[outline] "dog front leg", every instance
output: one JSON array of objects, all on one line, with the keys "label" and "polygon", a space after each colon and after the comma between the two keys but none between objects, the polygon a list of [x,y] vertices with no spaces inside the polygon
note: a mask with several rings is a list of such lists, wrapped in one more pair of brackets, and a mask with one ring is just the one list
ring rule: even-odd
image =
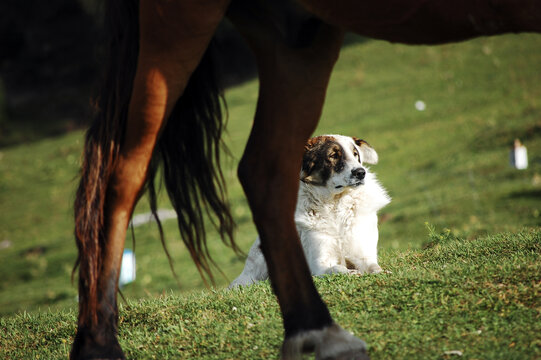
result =
[{"label": "dog front leg", "polygon": [[378,256],[377,249],[379,234],[377,220],[377,216],[375,213],[370,216],[365,216],[354,225],[352,231],[352,237],[349,242],[349,246],[345,249],[347,265],[349,269],[356,271],[362,274],[367,273],[378,273],[382,271],[382,269],[378,264]]}]

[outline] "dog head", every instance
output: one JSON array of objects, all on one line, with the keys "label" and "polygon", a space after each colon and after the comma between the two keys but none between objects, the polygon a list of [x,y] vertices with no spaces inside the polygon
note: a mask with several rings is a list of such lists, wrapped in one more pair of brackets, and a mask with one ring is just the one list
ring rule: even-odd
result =
[{"label": "dog head", "polygon": [[338,135],[326,135],[310,138],[305,146],[301,172],[301,181],[307,184],[324,187],[328,189],[331,193],[339,193],[349,188],[353,188],[364,184],[367,169],[362,164],[376,164],[378,160],[378,156],[375,150],[366,142],[357,138]]}]

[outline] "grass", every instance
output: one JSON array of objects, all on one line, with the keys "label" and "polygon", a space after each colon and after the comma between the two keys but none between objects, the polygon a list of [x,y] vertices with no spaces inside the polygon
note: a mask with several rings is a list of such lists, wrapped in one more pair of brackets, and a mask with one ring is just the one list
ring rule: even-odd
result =
[{"label": "grass", "polygon": [[[535,359],[541,357],[541,304],[539,274],[541,270],[541,230],[482,237],[474,240],[453,237],[449,232],[432,232],[424,249],[402,251],[384,250],[380,262],[393,273],[359,277],[339,275],[316,278],[316,284],[336,320],[346,328],[361,336],[369,344],[371,359],[440,359],[457,358],[448,352],[460,351],[465,359]],[[161,297],[128,302],[120,308],[120,341],[130,359],[166,359],[187,358],[210,359],[260,359],[275,358],[282,339],[282,331],[278,308],[268,282],[237,291],[216,290],[180,295],[167,294]],[[26,313],[0,319],[0,357],[5,358],[66,358],[75,329],[75,313],[71,311]]]},{"label": "grass", "polygon": [[[437,47],[408,47],[373,40],[351,45],[344,50],[331,80],[326,107],[317,133],[341,133],[365,139],[379,151],[380,164],[372,167],[394,199],[381,215],[380,246],[383,267],[393,269],[393,274],[357,279],[343,277],[317,281],[336,318],[367,339],[375,354],[382,353],[382,359],[430,350],[431,357],[446,357],[441,351],[452,350],[464,338],[463,354],[482,354],[487,351],[496,358],[503,347],[495,343],[516,337],[515,345],[506,344],[510,351],[520,351],[508,358],[539,358],[538,336],[534,335],[534,320],[539,318],[539,303],[520,308],[524,296],[535,300],[539,290],[539,276],[528,283],[516,277],[500,277],[514,266],[522,266],[517,276],[538,266],[529,260],[540,253],[524,256],[519,244],[531,235],[515,235],[524,228],[538,229],[541,224],[541,37],[539,35],[508,35]],[[19,342],[45,359],[62,354],[62,348],[69,348],[69,337],[73,335],[77,287],[69,281],[76,253],[73,234],[72,206],[83,134],[76,132],[26,145],[0,148],[0,313],[3,326],[10,329],[0,342],[0,350],[17,358],[12,347]],[[162,352],[185,348],[188,355],[204,350],[195,346],[212,335],[205,335],[203,323],[159,323],[160,306],[164,306],[164,316],[182,316],[169,308],[192,305],[193,309],[225,308],[232,303],[243,304],[251,298],[261,299],[244,309],[242,320],[257,314],[264,299],[265,330],[274,334],[258,333],[260,327],[222,324],[223,317],[236,317],[232,312],[209,318],[210,327],[230,327],[219,330],[236,336],[214,338],[211,349],[232,347],[232,352],[259,346],[253,354],[276,354],[281,332],[276,307],[267,285],[257,286],[240,294],[237,300],[220,289],[240,273],[244,261],[222,245],[214,232],[210,232],[209,249],[227,278],[218,275],[215,290],[207,290],[182,245],[173,220],[164,223],[169,248],[180,280],[180,288],[172,276],[153,223],[136,228],[137,281],[122,290],[135,312],[123,312],[123,343],[134,357],[151,357],[156,345]],[[235,239],[246,251],[256,237],[250,213],[236,177],[236,165],[246,142],[257,96],[257,82],[253,81],[227,91],[229,120],[224,140],[234,156],[223,162],[233,213],[238,225]],[[508,166],[508,149],[515,138],[520,138],[529,149],[530,167],[520,172]],[[510,263],[504,259],[482,269],[494,259],[481,251],[484,245],[489,252],[499,241],[515,244],[506,250]],[[128,325],[146,322],[179,327],[160,333],[160,339],[152,338],[157,332]],[[531,317],[522,316],[507,326],[498,314],[517,309]],[[450,314],[445,324],[434,325],[445,309],[443,299],[462,311]],[[480,307],[500,304],[497,313],[484,312],[489,331],[482,327],[483,320],[478,317]],[[450,271],[464,260],[469,267],[460,268],[461,281]],[[343,302],[343,308],[334,304],[354,294],[363,301]],[[369,328],[362,328],[360,319],[375,317]],[[426,111],[416,111],[414,104],[418,100],[425,101]],[[143,200],[136,209],[137,214],[148,210],[148,205]],[[197,310],[190,310],[182,319],[194,319]],[[437,249],[447,249],[450,259],[438,255]],[[449,239],[449,244],[434,242],[439,236]],[[371,288],[370,299],[357,293]],[[44,341],[47,346],[39,347],[31,341]],[[435,228],[427,236],[426,222]],[[528,241],[539,242],[538,231]],[[468,355],[468,358],[491,358],[483,355]],[[171,207],[166,200],[162,198],[161,207]],[[424,244],[431,240],[431,247],[421,251]],[[473,270],[482,268],[481,275],[477,276]],[[465,330],[482,334],[477,338]],[[477,251],[468,245],[478,243]],[[237,334],[250,334],[249,340]],[[169,350],[162,343],[172,342]],[[489,281],[503,280],[492,286]],[[400,310],[390,305],[402,304]],[[344,289],[344,296],[335,289]]]}]

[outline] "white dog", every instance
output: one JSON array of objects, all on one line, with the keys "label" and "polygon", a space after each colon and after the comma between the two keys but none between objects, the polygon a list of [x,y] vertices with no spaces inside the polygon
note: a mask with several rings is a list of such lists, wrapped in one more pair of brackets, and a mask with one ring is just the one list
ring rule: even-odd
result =
[{"label": "white dog", "polygon": [[[389,203],[390,199],[386,191],[364,164],[376,164],[378,160],[377,152],[366,142],[357,138],[338,135],[327,135],[311,138],[306,144],[300,176],[300,185],[295,215],[295,222],[310,270],[313,275],[319,275],[335,273],[350,273],[357,274],[382,272],[377,260],[378,225],[377,211]],[[267,266],[260,248],[259,237],[250,249],[243,272],[229,286],[248,285],[268,278]]]}]

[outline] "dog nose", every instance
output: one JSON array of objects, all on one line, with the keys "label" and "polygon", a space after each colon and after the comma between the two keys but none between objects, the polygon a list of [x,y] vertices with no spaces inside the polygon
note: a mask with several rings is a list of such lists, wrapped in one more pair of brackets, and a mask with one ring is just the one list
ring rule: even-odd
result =
[{"label": "dog nose", "polygon": [[364,179],[366,174],[366,170],[363,168],[357,168],[350,171],[352,172],[352,176],[360,180],[362,180]]}]

